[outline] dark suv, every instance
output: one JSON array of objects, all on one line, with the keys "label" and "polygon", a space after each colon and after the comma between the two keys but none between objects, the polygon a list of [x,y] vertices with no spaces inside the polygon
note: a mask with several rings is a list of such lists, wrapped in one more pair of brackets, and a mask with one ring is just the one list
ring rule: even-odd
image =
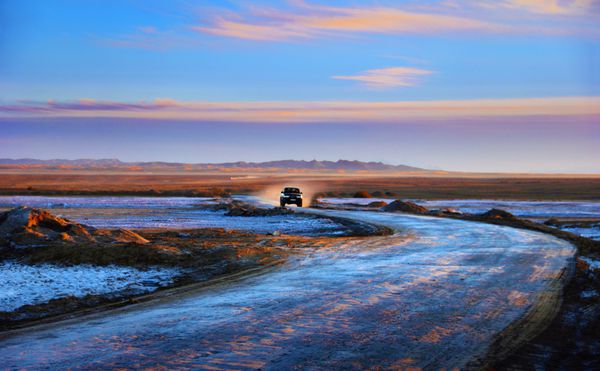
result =
[{"label": "dark suv", "polygon": [[284,208],[286,204],[295,204],[299,207],[302,207],[303,203],[302,196],[302,192],[297,188],[289,187],[285,187],[282,191],[280,195],[280,206]]}]

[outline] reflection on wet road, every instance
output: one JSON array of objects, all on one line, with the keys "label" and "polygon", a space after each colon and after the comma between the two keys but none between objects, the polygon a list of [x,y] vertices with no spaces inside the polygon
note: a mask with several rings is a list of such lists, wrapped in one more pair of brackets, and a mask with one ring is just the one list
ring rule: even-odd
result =
[{"label": "reflection on wet road", "polygon": [[379,238],[376,245],[366,239],[341,248],[310,252],[294,258],[274,271],[158,303],[148,303],[71,322],[55,324],[0,340],[0,359],[6,368],[90,368],[147,367],[224,369],[355,368],[374,367],[461,367],[473,356],[482,355],[493,336],[527,311],[540,293],[556,278],[572,257],[573,249],[568,243],[543,234],[497,226],[452,220],[382,213],[319,211],[325,213],[377,222],[400,229],[406,240],[395,237]]}]

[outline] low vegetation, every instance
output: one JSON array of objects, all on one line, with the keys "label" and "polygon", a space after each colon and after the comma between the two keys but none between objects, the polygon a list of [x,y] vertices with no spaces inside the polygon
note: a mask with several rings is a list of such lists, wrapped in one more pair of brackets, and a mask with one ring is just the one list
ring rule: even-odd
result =
[{"label": "low vegetation", "polygon": [[353,197],[356,198],[370,198],[372,197],[370,193],[368,191],[364,190],[360,190],[353,194]]},{"label": "low vegetation", "polygon": [[523,200],[600,200],[600,177],[583,177],[537,176],[484,176],[476,174],[472,176],[394,176],[382,174],[378,176],[365,176],[337,174],[313,176],[280,174],[276,177],[270,175],[249,173],[237,174],[160,174],[103,174],[87,171],[57,172],[39,174],[24,172],[14,172],[3,174],[0,178],[0,194],[7,195],[115,195],[211,197],[232,194],[253,194],[274,185],[285,184],[311,184],[320,196],[333,197],[351,197],[359,191],[366,191],[374,197],[417,199],[500,199]]}]

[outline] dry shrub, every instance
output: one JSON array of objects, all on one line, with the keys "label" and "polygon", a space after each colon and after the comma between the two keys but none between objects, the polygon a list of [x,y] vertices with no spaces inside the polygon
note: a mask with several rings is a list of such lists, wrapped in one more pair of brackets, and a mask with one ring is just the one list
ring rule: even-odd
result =
[{"label": "dry shrub", "polygon": [[369,192],[365,190],[360,190],[362,191],[358,191],[352,196],[355,198],[370,198],[372,197],[370,193]]}]

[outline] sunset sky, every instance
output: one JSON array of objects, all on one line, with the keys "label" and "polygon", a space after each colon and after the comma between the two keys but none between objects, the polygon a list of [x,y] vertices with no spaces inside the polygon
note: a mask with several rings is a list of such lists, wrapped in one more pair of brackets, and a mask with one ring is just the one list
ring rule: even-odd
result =
[{"label": "sunset sky", "polygon": [[600,0],[366,1],[252,1],[0,0],[0,158],[118,158],[124,161],[167,161],[192,162],[263,161],[282,159],[365,160],[449,170],[543,172],[600,172]]}]

